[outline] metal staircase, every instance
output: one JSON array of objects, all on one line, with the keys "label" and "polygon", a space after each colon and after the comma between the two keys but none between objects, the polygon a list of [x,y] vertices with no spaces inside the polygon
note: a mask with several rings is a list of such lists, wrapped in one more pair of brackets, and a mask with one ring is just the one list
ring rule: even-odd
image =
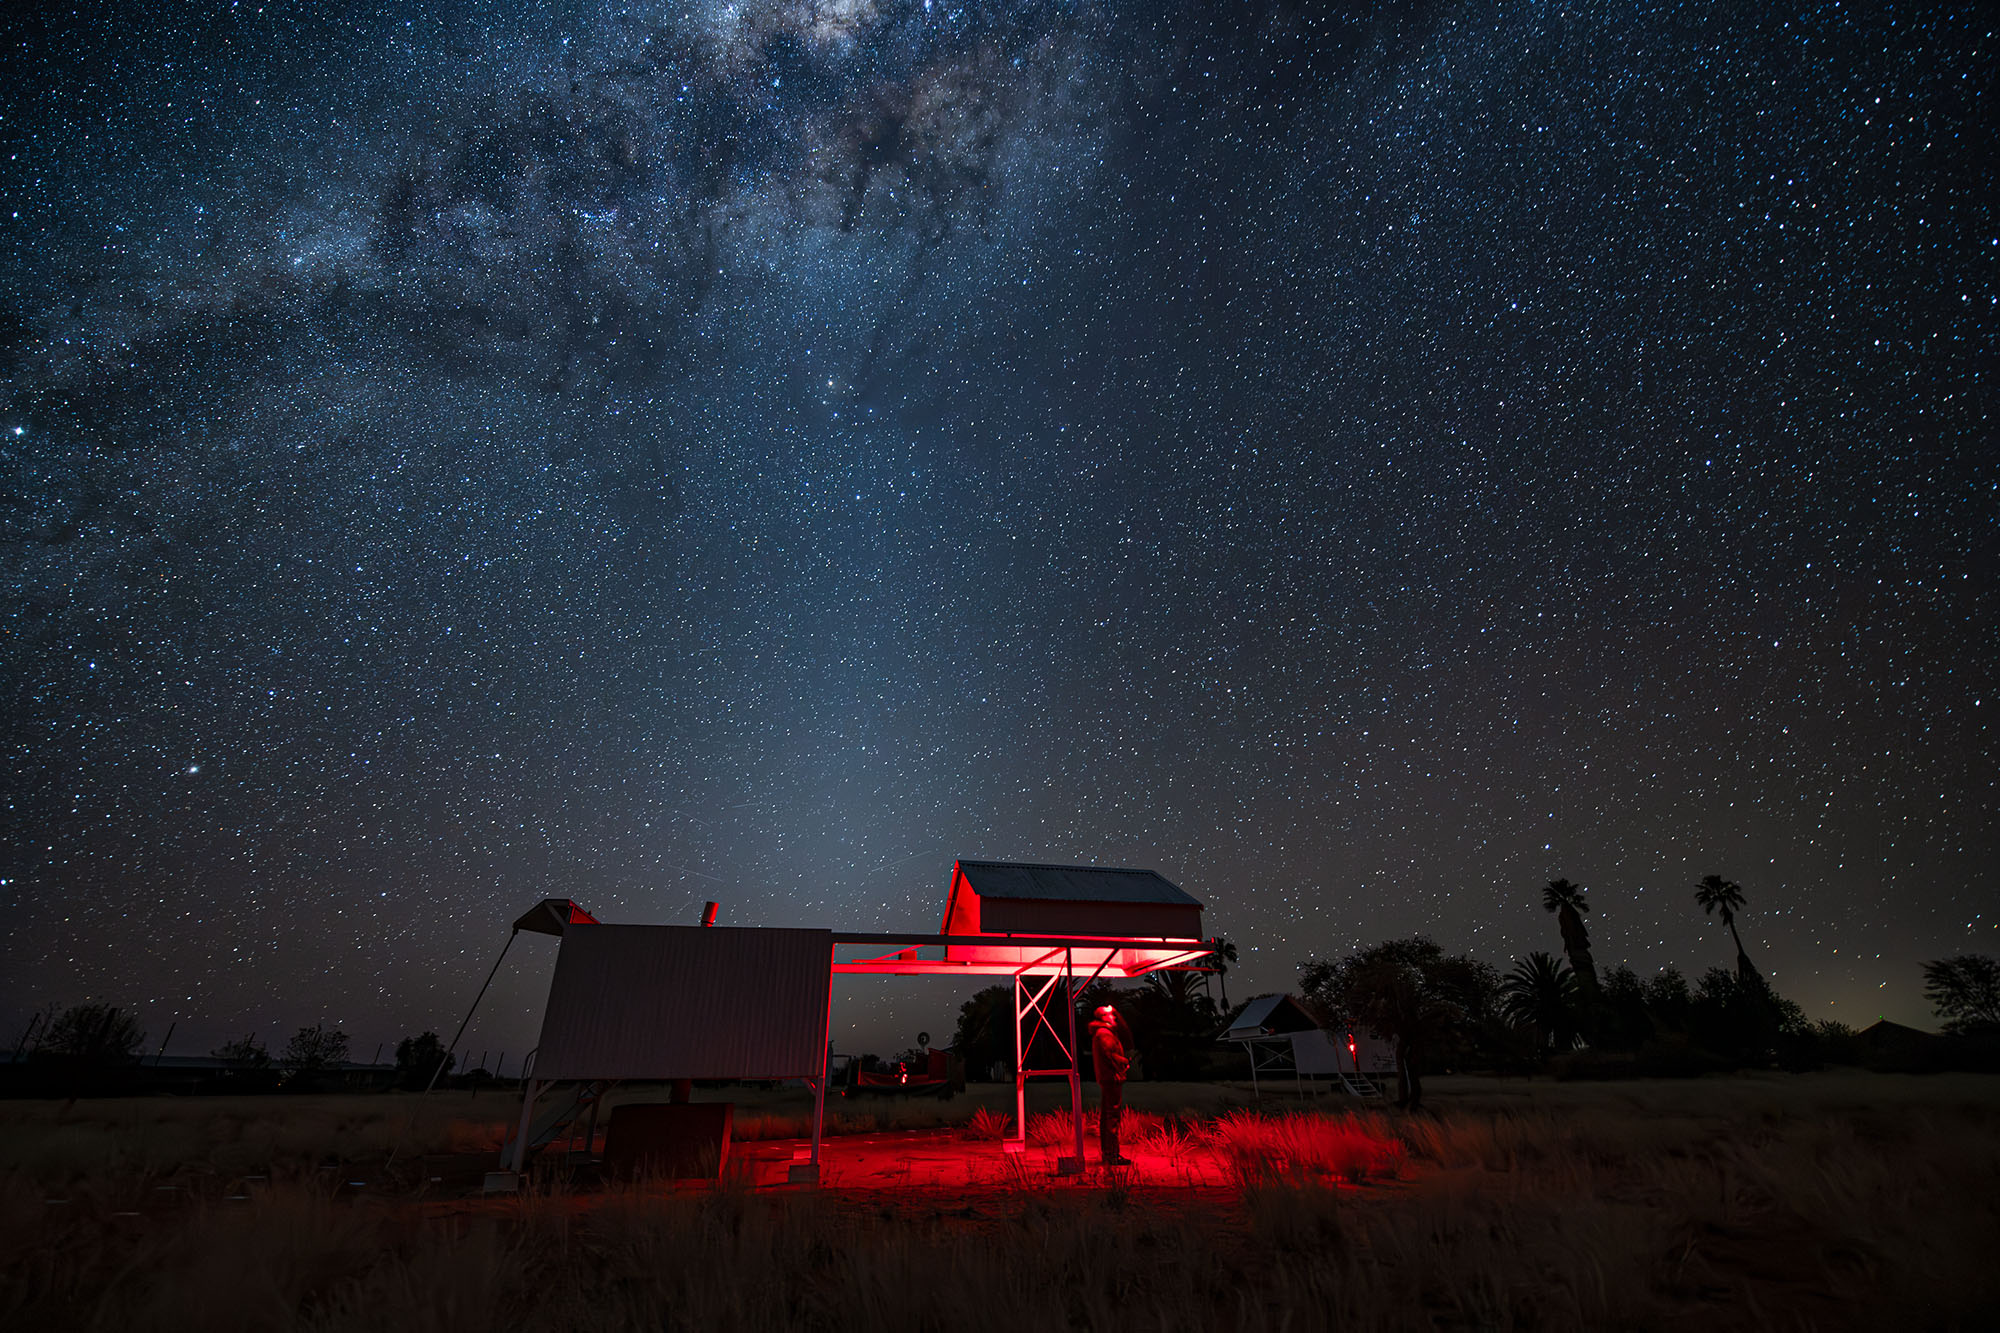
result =
[{"label": "metal staircase", "polygon": [[1366,1076],[1357,1074],[1338,1073],[1337,1077],[1347,1093],[1359,1099],[1385,1100],[1385,1094],[1381,1087],[1372,1079]]},{"label": "metal staircase", "polygon": [[[530,1151],[538,1150],[560,1141],[566,1141],[565,1152],[589,1152],[594,1144],[598,1109],[603,1097],[614,1086],[608,1082],[586,1082],[561,1091],[538,1110],[529,1127],[527,1145]],[[511,1128],[500,1152],[502,1162],[511,1160],[518,1128]]]}]

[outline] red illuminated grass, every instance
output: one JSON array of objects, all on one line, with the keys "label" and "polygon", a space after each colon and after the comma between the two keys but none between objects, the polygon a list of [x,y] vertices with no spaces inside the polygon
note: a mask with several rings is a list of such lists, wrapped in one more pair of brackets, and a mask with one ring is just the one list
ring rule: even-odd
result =
[{"label": "red illuminated grass", "polygon": [[1356,1184],[1372,1179],[1392,1179],[1401,1174],[1408,1151],[1382,1115],[1355,1113],[1340,1115],[1308,1114],[1263,1115],[1234,1111],[1215,1120],[1205,1136],[1218,1148],[1239,1179],[1247,1183],[1265,1183],[1277,1179],[1299,1182],[1330,1178]]}]

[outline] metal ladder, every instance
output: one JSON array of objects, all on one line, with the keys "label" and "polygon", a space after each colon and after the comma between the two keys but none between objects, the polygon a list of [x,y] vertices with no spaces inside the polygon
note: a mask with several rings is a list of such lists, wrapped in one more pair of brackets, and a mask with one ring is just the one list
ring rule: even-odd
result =
[{"label": "metal ladder", "polygon": [[[536,1113],[528,1133],[529,1150],[538,1150],[564,1137],[567,1131],[573,1139],[573,1127],[578,1119],[588,1113],[592,1140],[595,1138],[596,1111],[604,1094],[610,1090],[609,1083],[587,1082],[577,1086],[571,1095],[554,1097]],[[516,1131],[510,1129],[501,1151],[501,1161],[506,1162],[512,1153]]]},{"label": "metal ladder", "polygon": [[1371,1079],[1365,1076],[1339,1073],[1338,1077],[1345,1090],[1352,1096],[1363,1099],[1384,1100],[1385,1095],[1381,1088]]}]

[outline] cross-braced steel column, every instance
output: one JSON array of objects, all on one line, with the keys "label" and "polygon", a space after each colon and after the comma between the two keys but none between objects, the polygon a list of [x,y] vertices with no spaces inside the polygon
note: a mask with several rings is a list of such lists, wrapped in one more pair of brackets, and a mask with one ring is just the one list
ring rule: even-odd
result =
[{"label": "cross-braced steel column", "polygon": [[[1074,1079],[1076,1070],[1073,1005],[1068,1041],[1051,1020],[1047,1010],[1062,983],[1070,979],[1070,950],[1054,947],[1017,970],[1014,975],[1016,1116],[1013,1133],[1003,1146],[1007,1152],[1021,1152],[1026,1146],[1028,1121],[1024,1093],[1028,1077],[1040,1075],[1065,1075]],[[1045,1029],[1066,1058],[1065,1068],[1029,1069],[1026,1062],[1035,1035]],[[1063,971],[1053,972],[1037,985],[1030,987],[1029,974],[1033,969],[1053,963],[1061,954]],[[1080,1089],[1073,1101],[1073,1109],[1080,1117]],[[1061,986],[1060,993],[1067,997],[1070,988]]]}]

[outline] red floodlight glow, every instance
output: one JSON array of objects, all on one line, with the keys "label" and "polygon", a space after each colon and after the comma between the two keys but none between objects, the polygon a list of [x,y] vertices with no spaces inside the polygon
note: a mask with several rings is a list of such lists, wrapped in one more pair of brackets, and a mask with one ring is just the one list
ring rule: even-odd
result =
[{"label": "red floodlight glow", "polygon": [[978,935],[890,935],[837,937],[845,945],[894,944],[904,946],[876,956],[834,961],[833,971],[847,974],[1009,976],[1036,970],[1061,969],[1067,955],[1069,967],[1082,973],[1134,978],[1164,968],[1198,969],[1193,966],[1213,951],[1213,945],[1197,939],[1027,936],[986,934]]}]

